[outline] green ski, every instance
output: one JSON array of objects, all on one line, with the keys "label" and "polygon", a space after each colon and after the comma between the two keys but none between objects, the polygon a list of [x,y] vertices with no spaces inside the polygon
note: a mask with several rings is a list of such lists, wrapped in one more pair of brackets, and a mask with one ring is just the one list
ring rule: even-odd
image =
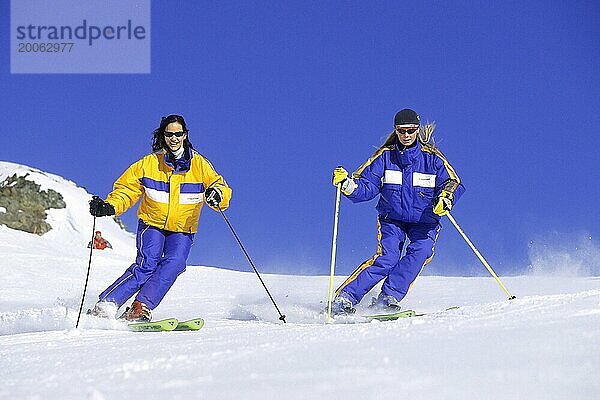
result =
[{"label": "green ski", "polygon": [[174,318],[170,318],[157,321],[147,322],[139,322],[129,323],[128,326],[131,331],[138,332],[152,332],[171,331],[175,329],[178,324],[178,320]]},{"label": "green ski", "polygon": [[363,316],[369,320],[388,321],[396,320],[400,318],[405,318],[414,317],[417,313],[413,310],[404,310],[402,311],[390,314],[385,314],[369,315]]},{"label": "green ski", "polygon": [[443,313],[449,311],[455,310],[461,308],[458,306],[453,306],[451,307],[445,309],[445,310],[434,313],[419,313],[414,316],[420,317],[418,316],[434,315]]},{"label": "green ski", "polygon": [[204,325],[204,320],[201,318],[195,318],[197,319],[193,319],[185,321],[179,321],[175,329],[173,330],[180,331],[196,331],[201,329]]},{"label": "green ski", "polygon": [[145,322],[139,322],[129,323],[128,326],[131,331],[138,332],[156,332],[179,331],[196,331],[201,329],[204,325],[204,320],[201,318],[197,318],[184,321],[179,321],[175,318],[170,318],[157,321]]},{"label": "green ski", "polygon": [[385,321],[389,321],[396,320],[400,318],[419,317],[429,315],[438,315],[445,312],[455,310],[459,308],[458,306],[454,306],[448,308],[443,311],[435,313],[418,313],[413,310],[405,310],[395,313],[389,314],[369,315],[363,316],[370,321],[373,320]]}]

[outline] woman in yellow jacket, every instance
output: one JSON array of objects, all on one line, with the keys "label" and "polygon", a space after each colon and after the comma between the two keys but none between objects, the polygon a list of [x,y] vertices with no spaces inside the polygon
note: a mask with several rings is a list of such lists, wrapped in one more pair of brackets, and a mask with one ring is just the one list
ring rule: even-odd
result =
[{"label": "woman in yellow jacket", "polygon": [[150,321],[152,310],[157,307],[180,274],[185,271],[187,258],[197,229],[199,216],[204,202],[216,210],[224,210],[228,207],[232,192],[223,178],[216,172],[211,163],[194,149],[188,138],[188,131],[184,118],[178,115],[169,115],[161,120],[160,126],[153,132],[152,152],[130,166],[114,184],[114,188],[105,201],[95,196],[90,203],[90,213],[97,217],[122,214],[142,198],[138,209],[137,254],[135,262],[113,283],[99,295],[99,301],[91,312],[94,315],[108,317],[112,314],[137,292],[134,302],[121,317],[130,321]]}]

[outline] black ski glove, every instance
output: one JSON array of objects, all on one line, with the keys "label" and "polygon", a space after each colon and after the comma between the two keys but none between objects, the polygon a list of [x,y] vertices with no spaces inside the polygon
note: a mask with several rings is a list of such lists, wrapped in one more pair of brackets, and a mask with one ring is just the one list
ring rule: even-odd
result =
[{"label": "black ski glove", "polygon": [[114,207],[110,204],[104,201],[98,196],[93,196],[92,200],[89,202],[90,206],[90,214],[97,217],[115,215],[115,211]]},{"label": "black ski glove", "polygon": [[205,192],[205,200],[208,205],[217,209],[222,199],[221,194],[219,190],[215,188],[209,187]]}]

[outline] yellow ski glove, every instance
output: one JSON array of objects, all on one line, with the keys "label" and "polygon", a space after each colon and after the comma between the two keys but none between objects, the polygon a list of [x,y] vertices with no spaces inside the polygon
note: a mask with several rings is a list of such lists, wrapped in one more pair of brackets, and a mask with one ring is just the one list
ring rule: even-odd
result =
[{"label": "yellow ski glove", "polygon": [[338,167],[334,169],[333,174],[332,183],[335,187],[336,186],[343,183],[348,177],[348,173],[343,167],[339,166]]},{"label": "yellow ski glove", "polygon": [[348,172],[342,167],[340,166],[334,169],[333,174],[332,182],[334,186],[340,185],[341,192],[347,195],[351,195],[357,187],[356,181],[348,176]]},{"label": "yellow ski glove", "polygon": [[438,198],[437,203],[433,209],[433,212],[438,215],[441,216],[448,214],[452,207],[453,193],[449,192],[443,189]]}]

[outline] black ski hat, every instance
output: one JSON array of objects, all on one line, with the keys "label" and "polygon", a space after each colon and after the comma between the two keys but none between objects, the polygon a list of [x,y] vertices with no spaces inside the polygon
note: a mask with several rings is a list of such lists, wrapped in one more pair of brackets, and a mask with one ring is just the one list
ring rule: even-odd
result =
[{"label": "black ski hat", "polygon": [[394,125],[404,125],[409,124],[420,125],[420,119],[417,113],[410,109],[403,109],[396,114],[394,120]]}]

